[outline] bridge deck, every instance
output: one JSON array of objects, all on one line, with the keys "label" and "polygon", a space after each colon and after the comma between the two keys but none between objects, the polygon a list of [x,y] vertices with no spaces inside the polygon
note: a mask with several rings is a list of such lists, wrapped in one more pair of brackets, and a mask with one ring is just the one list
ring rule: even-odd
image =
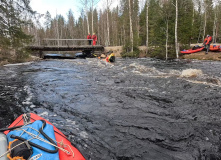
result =
[{"label": "bridge deck", "polygon": [[94,51],[104,51],[104,46],[100,45],[93,46],[89,45],[77,45],[75,46],[32,46],[26,47],[30,50],[35,51],[83,51],[87,50]]}]

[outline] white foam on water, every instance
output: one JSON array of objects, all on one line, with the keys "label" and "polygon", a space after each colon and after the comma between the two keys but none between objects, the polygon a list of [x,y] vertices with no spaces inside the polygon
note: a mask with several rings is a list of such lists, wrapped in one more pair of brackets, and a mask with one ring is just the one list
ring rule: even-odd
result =
[{"label": "white foam on water", "polygon": [[31,108],[35,108],[36,106],[32,104],[30,107]]},{"label": "white foam on water", "polygon": [[100,61],[98,61],[97,65],[100,67],[104,67],[107,66]]},{"label": "white foam on water", "polygon": [[45,111],[46,112],[43,112],[37,115],[42,116],[48,116],[49,113]]},{"label": "white foam on water", "polygon": [[18,87],[6,86],[4,87],[7,88],[16,89]]},{"label": "white foam on water", "polygon": [[80,132],[80,136],[85,139],[89,138],[88,137],[88,135],[85,131],[81,131],[83,132]]},{"label": "white foam on water", "polygon": [[180,76],[181,77],[187,78],[198,77],[203,76],[203,74],[202,70],[194,69],[185,69],[187,70],[183,70]]},{"label": "white foam on water", "polygon": [[181,72],[177,70],[170,70],[169,75],[176,76],[180,76],[181,74]]},{"label": "white foam on water", "polygon": [[32,64],[34,62],[26,62],[24,63],[20,63],[12,64],[8,64],[4,65],[5,67],[10,66],[15,66],[28,65]]},{"label": "white foam on water", "polygon": [[204,81],[190,80],[186,80],[186,81],[196,84],[201,84],[208,85],[212,87],[221,87],[221,84],[220,83],[218,84],[211,83]]},{"label": "white foam on water", "polygon": [[148,67],[143,65],[135,64],[137,63],[133,63],[128,66],[131,67],[135,69],[131,72],[133,73],[145,76],[145,75],[152,76],[164,76],[168,74],[162,72],[158,70],[154,67]]},{"label": "white foam on water", "polygon": [[114,87],[114,89],[132,89],[139,90],[137,89],[142,90],[146,90],[150,92],[156,92],[158,91],[147,87]]},{"label": "white foam on water", "polygon": [[31,101],[33,97],[33,92],[32,94],[30,86],[24,86],[24,91],[26,91],[27,95],[28,95],[24,101],[21,103],[25,105],[30,105],[31,108],[33,108],[37,106],[33,105],[32,101]]},{"label": "white foam on water", "polygon": [[[179,77],[189,82],[197,84],[201,84],[208,85],[212,87],[221,87],[221,83],[220,79],[216,77],[214,78],[208,75],[204,74],[203,74],[202,70],[194,69],[185,69],[187,70],[183,70]],[[192,78],[198,78],[197,80]]]},{"label": "white foam on water", "polygon": [[76,125],[76,122],[69,119],[66,119],[67,122],[73,124],[71,125]]}]

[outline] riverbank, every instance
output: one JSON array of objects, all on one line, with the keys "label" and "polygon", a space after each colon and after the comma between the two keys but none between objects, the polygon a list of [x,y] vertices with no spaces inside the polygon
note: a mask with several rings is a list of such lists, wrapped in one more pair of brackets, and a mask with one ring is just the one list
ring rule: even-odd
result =
[{"label": "riverbank", "polygon": [[[208,60],[221,61],[221,52],[210,52],[207,54],[205,54],[205,51],[200,52],[186,55],[181,55],[179,56],[183,59],[193,59],[204,60]],[[116,57],[121,57],[121,53],[123,52],[123,47],[121,46],[114,46],[112,47],[105,47],[105,52],[112,51],[115,53]],[[146,46],[139,46],[139,48],[140,52],[139,57],[146,57],[146,50],[147,50]],[[192,47],[197,44],[192,44],[191,47]]]},{"label": "riverbank", "polygon": [[203,51],[201,52],[195,53],[186,55],[182,55],[181,58],[184,59],[193,59],[204,60],[208,60],[221,61],[221,52],[208,52],[208,54],[205,54],[205,51]]},{"label": "riverbank", "polygon": [[[123,47],[121,46],[111,46],[109,47],[105,47],[105,52],[112,51],[114,52],[112,53],[114,53],[116,57],[122,57],[121,54],[123,51]],[[145,46],[140,46],[138,47],[140,51],[139,57],[146,57],[146,53],[147,47]]]},{"label": "riverbank", "polygon": [[42,59],[41,58],[34,56],[30,56],[27,58],[23,59],[19,59],[19,60],[13,57],[9,57],[3,56],[0,55],[0,66],[6,65],[6,64],[21,63],[34,61],[38,61]]},{"label": "riverbank", "polygon": [[[221,61],[221,52],[209,52],[206,56],[205,51],[203,51],[201,52],[185,55],[180,55],[180,58],[183,59],[193,59],[204,60],[208,60]],[[20,59],[19,60],[14,57],[16,57],[15,55],[11,55],[11,57],[4,56],[0,55],[0,66],[13,63],[22,63],[26,62],[35,61],[41,60],[42,59],[36,56],[29,56],[28,58]],[[105,52],[113,51],[114,54],[115,52],[115,56],[119,58],[122,57],[121,54],[123,51],[123,47],[121,46],[111,46],[109,47],[105,47]],[[139,58],[148,57],[146,54],[146,50],[147,50],[146,46],[139,46],[140,54],[139,53]],[[191,45],[192,46],[195,44]]]}]

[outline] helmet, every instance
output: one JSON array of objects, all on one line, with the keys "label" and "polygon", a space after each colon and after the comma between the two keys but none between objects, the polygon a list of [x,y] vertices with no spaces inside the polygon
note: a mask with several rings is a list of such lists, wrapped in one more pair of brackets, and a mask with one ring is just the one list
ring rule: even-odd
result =
[{"label": "helmet", "polygon": [[208,38],[210,35],[207,35]]}]

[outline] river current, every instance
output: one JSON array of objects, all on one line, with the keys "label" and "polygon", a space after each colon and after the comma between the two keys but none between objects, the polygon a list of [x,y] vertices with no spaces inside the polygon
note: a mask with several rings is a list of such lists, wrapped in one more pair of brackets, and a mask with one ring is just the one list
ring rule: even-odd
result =
[{"label": "river current", "polygon": [[217,160],[221,158],[221,62],[207,61],[184,60],[176,61],[164,61],[153,59],[117,59],[116,63],[112,64],[96,59],[76,59],[72,60],[48,60],[30,63],[8,65],[0,67],[0,128],[6,127],[11,123],[21,114],[31,112],[35,113],[48,120],[64,133],[88,160]]}]

